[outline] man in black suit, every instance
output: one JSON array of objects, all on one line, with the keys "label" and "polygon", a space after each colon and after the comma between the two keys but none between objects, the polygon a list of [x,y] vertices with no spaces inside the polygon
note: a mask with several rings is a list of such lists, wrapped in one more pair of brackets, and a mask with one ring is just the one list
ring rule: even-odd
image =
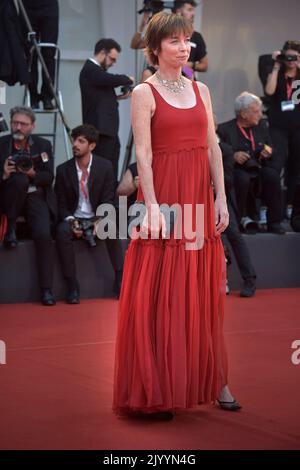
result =
[{"label": "man in black suit", "polygon": [[1,199],[2,209],[7,218],[8,226],[4,241],[4,247],[10,249],[16,248],[18,244],[15,230],[17,217],[23,213],[36,246],[40,285],[42,292],[41,300],[44,305],[50,306],[56,304],[51,290],[53,275],[54,249],[51,234],[51,225],[55,218],[56,212],[55,196],[52,188],[53,176],[53,156],[50,142],[37,136],[31,135],[35,126],[35,116],[30,108],[22,107],[15,107],[10,111],[11,121],[11,134],[0,138],[0,163]]},{"label": "man in black suit", "polygon": [[[271,166],[270,161],[273,156],[273,149],[266,121],[262,120],[261,101],[258,97],[248,92],[244,92],[236,98],[235,105],[236,119],[224,123],[219,125],[217,131],[221,141],[230,145],[234,153],[235,166],[234,169],[234,183],[240,218],[251,215],[255,212],[255,198],[261,196],[268,208],[267,217],[268,231],[283,235],[285,231],[281,225],[281,197],[280,174]],[[248,213],[252,209],[252,214]]]},{"label": "man in black suit", "polygon": [[[79,285],[77,278],[73,240],[77,238],[84,238],[84,232],[78,222],[94,222],[98,206],[102,204],[109,204],[114,205],[114,183],[112,163],[94,154],[99,135],[98,131],[92,125],[82,125],[72,130],[74,158],[57,167],[55,190],[57,195],[59,218],[60,222],[57,228],[57,245],[62,265],[63,274],[66,280],[68,291],[66,301],[70,304],[78,304],[80,300]],[[119,295],[122,275],[122,254],[119,240],[106,238],[106,244],[115,273],[115,293]],[[95,226],[91,229],[95,231]]]},{"label": "man in black suit", "polygon": [[120,87],[129,87],[133,85],[133,80],[130,76],[113,74],[108,73],[108,69],[116,63],[121,49],[120,45],[112,39],[101,39],[96,43],[94,51],[94,57],[87,60],[84,65],[81,71],[79,80],[81,90],[83,123],[92,125],[97,128],[100,134],[99,142],[96,148],[96,153],[102,157],[111,161],[113,165],[115,181],[117,180],[120,145],[118,135],[119,123],[118,100],[127,98],[131,95],[129,90],[122,95],[116,96],[115,88]]}]

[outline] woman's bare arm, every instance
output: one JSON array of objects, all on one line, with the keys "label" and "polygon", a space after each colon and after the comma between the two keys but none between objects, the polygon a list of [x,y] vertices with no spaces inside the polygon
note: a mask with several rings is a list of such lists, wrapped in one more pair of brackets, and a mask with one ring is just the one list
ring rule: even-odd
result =
[{"label": "woman's bare arm", "polygon": [[140,182],[144,197],[146,206],[149,207],[153,204],[157,204],[153,183],[152,160],[151,129],[151,118],[155,108],[155,102],[150,87],[145,84],[139,84],[134,90],[132,94],[131,119],[135,145],[138,171]]}]

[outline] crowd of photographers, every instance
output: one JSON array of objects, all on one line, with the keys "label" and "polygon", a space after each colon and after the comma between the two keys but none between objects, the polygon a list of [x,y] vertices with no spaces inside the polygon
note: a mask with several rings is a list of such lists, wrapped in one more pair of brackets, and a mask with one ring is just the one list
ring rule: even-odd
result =
[{"label": "crowd of photographers", "polygon": [[[116,195],[125,195],[134,201],[139,182],[136,164],[131,164],[118,184],[117,179],[120,145],[118,135],[119,124],[118,101],[129,97],[134,83],[133,77],[109,73],[108,69],[116,63],[122,48],[114,39],[102,39],[95,44],[94,56],[88,59],[82,68],[79,79],[82,100],[83,124],[72,130],[73,158],[58,167],[53,191],[54,171],[52,149],[48,141],[33,134],[35,123],[34,108],[38,106],[34,96],[31,108],[16,107],[11,110],[10,121],[11,133],[0,138],[0,214],[5,214],[4,248],[17,249],[17,221],[20,215],[25,217],[30,237],[35,241],[42,303],[48,306],[56,304],[52,289],[54,254],[53,236],[55,238],[67,289],[66,301],[72,305],[80,302],[80,288],[77,274],[73,239],[84,238],[91,249],[96,245],[95,228],[97,207],[102,204],[117,205]],[[294,97],[293,83],[300,79],[300,42],[287,40],[282,50],[273,53],[264,85],[265,89],[267,112],[263,117],[263,106],[260,98],[248,92],[239,95],[234,102],[235,119],[215,126],[223,156],[226,191],[231,222],[225,233],[234,253],[244,283],[241,295],[245,297],[254,296],[256,287],[256,275],[245,240],[240,232],[253,233],[266,230],[283,236],[287,227],[283,223],[287,207],[293,229],[300,232],[300,104]],[[183,73],[190,78],[197,78],[197,73],[207,71],[208,59],[204,38],[195,30],[191,39],[191,55]],[[132,38],[131,47],[138,50],[144,47],[143,34],[149,18],[168,3],[145,0],[139,29]],[[122,277],[122,250],[118,239],[107,239],[106,244],[115,275],[114,292],[119,295]],[[174,11],[193,23],[196,1],[174,1]],[[156,71],[149,63],[143,74],[143,79]],[[287,197],[284,202],[282,187],[284,182],[287,187]],[[122,93],[117,95],[115,89],[122,86]],[[48,109],[52,105],[47,94]]]}]

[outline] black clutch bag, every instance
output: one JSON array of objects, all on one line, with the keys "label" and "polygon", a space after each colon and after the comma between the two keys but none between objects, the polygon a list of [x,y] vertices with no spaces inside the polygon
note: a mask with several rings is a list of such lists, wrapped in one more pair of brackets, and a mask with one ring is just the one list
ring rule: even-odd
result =
[{"label": "black clutch bag", "polygon": [[[130,237],[132,238],[132,232],[133,228],[140,229],[143,220],[146,214],[147,210],[144,201],[136,201],[129,209],[128,232]],[[177,214],[176,208],[173,206],[171,207],[166,204],[162,204],[159,206],[160,212],[164,215],[166,222],[166,237],[169,238],[173,232],[176,218]]]}]

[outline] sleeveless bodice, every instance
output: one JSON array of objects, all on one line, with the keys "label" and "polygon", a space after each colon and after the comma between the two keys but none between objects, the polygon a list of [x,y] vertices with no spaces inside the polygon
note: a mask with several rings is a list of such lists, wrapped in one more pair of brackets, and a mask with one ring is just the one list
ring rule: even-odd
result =
[{"label": "sleeveless bodice", "polygon": [[207,114],[196,83],[192,82],[194,92],[196,96],[196,102],[195,106],[188,108],[178,108],[169,104],[160,94],[150,82],[144,82],[150,85],[156,104],[156,109],[151,122],[152,148],[153,153],[164,151],[169,152],[206,146],[207,144]]}]

